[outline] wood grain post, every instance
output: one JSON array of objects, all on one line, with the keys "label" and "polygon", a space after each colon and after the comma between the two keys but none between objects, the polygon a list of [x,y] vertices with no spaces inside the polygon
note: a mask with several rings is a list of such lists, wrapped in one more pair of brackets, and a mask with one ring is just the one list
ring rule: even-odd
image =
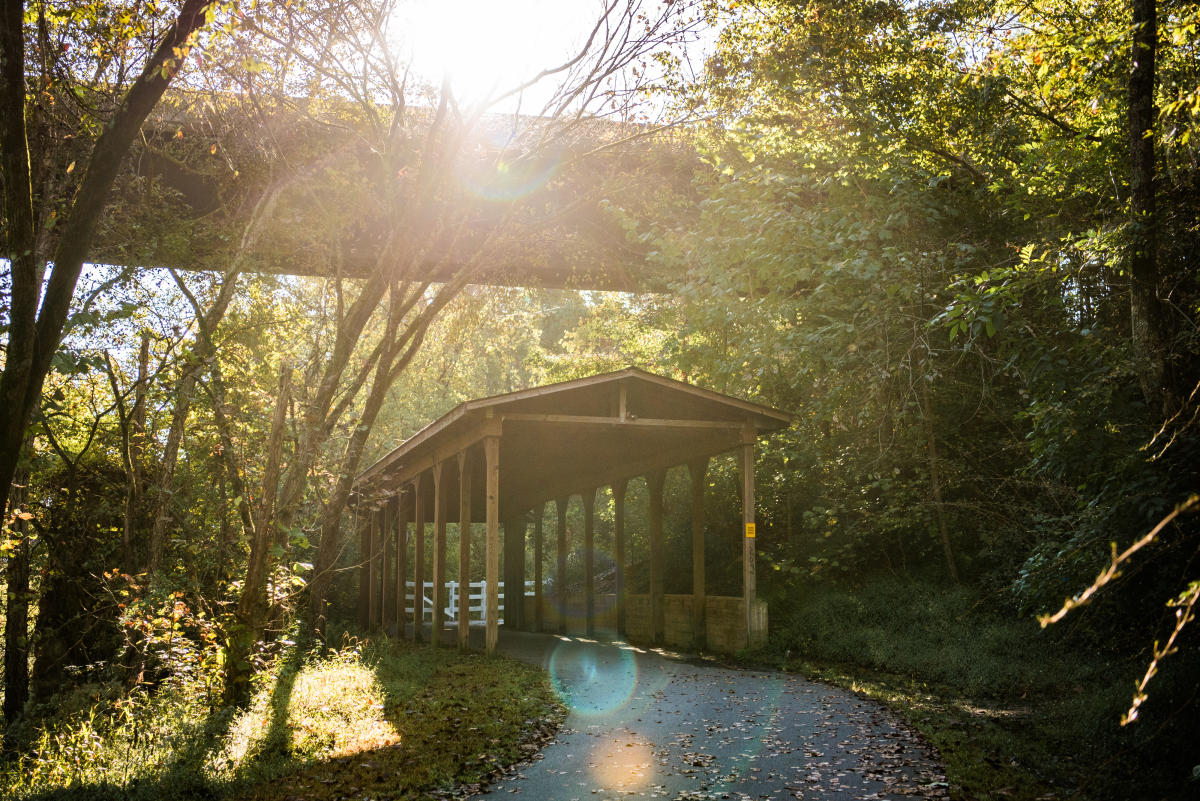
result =
[{"label": "wood grain post", "polygon": [[499,490],[500,476],[499,453],[500,437],[487,435],[484,439],[486,486],[486,637],[486,653],[490,655],[494,654],[498,640],[499,525]]},{"label": "wood grain post", "polygon": [[369,614],[368,631],[374,632],[378,628],[380,619],[380,587],[379,564],[380,529],[382,510],[377,508],[371,511],[370,539],[369,550]]},{"label": "wood grain post", "polygon": [[403,497],[399,494],[391,499],[396,508],[396,577],[395,612],[394,617],[397,627],[397,639],[404,639],[407,621],[406,606],[407,579],[408,522],[412,512],[412,495],[405,490]]},{"label": "wood grain post", "polygon": [[743,522],[742,540],[743,546],[743,599],[745,610],[745,619],[748,645],[752,645],[757,635],[755,630],[756,578],[756,531],[754,511],[755,499],[754,473],[755,461],[755,433],[753,428],[748,427],[742,431],[741,455]]},{"label": "wood grain post", "polygon": [[413,566],[414,585],[413,600],[413,642],[423,642],[423,595],[424,573],[424,549],[426,514],[424,491],[425,480],[423,472],[415,478],[413,485],[415,509],[413,539],[414,543]]},{"label": "wood grain post", "polygon": [[371,524],[373,517],[373,512],[369,509],[360,523],[359,534],[360,559],[359,568],[359,592],[358,621],[360,629],[364,631],[369,627],[370,613],[370,566]]},{"label": "wood grain post", "polygon": [[524,539],[526,531],[526,518],[524,514],[514,515],[505,520],[503,525],[504,535],[503,549],[504,553],[504,563],[503,572],[505,587],[504,597],[505,601],[504,624],[506,629],[519,630],[523,628],[524,566]]},{"label": "wood grain post", "polygon": [[533,631],[541,633],[544,625],[543,602],[543,529],[544,503],[539,503],[534,510],[534,611]]},{"label": "wood grain post", "polygon": [[557,567],[555,592],[557,597],[558,617],[559,617],[558,630],[560,634],[567,634],[567,591],[566,584],[567,562],[567,542],[566,519],[569,498],[564,497],[556,499],[557,525]]},{"label": "wood grain post", "polygon": [[706,648],[706,607],[705,516],[704,506],[708,457],[692,460],[688,465],[691,485],[691,521],[693,576],[693,647],[699,649]]},{"label": "wood grain post", "polygon": [[442,632],[444,627],[445,591],[446,529],[446,487],[447,483],[444,468],[445,462],[438,462],[433,469],[434,503],[434,519],[433,588],[432,596],[433,604],[431,631],[431,645],[438,648],[441,644]]},{"label": "wood grain post", "polygon": [[393,498],[388,498],[381,510],[381,539],[382,543],[381,552],[381,621],[382,629],[385,635],[389,634],[389,626],[393,621],[395,582],[392,567],[392,556],[395,525],[394,509],[392,502]]},{"label": "wood grain post", "polygon": [[612,490],[614,501],[614,540],[616,613],[618,634],[624,637],[626,630],[626,578],[625,569],[626,565],[624,519],[627,481],[623,479],[613,483]]},{"label": "wood grain post", "polygon": [[646,475],[649,500],[648,513],[650,548],[650,593],[652,628],[652,643],[662,644],[665,632],[665,611],[663,525],[664,512],[663,503],[663,493],[666,470],[656,470]]},{"label": "wood grain post", "polygon": [[584,527],[585,623],[587,636],[592,637],[595,632],[594,620],[595,616],[594,560],[594,511],[596,492],[595,487],[582,492],[581,498],[584,508]]},{"label": "wood grain post", "polygon": [[471,519],[472,515],[471,502],[471,473],[469,465],[468,452],[464,450],[458,454],[459,482],[459,560],[458,649],[466,651],[470,646],[470,565]]}]

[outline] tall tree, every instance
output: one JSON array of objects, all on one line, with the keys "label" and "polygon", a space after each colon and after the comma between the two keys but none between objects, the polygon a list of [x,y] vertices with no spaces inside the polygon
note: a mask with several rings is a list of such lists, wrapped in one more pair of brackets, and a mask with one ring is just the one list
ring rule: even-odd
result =
[{"label": "tall tree", "polygon": [[1165,420],[1173,413],[1177,404],[1168,371],[1171,363],[1167,316],[1169,311],[1161,300],[1157,245],[1155,130],[1158,115],[1155,97],[1156,56],[1158,45],[1157,0],[1132,0],[1131,67],[1128,86],[1129,102],[1128,119],[1130,214],[1128,257],[1131,286],[1130,300],[1132,342],[1142,391],[1148,403],[1160,409]]},{"label": "tall tree", "polygon": [[[68,317],[75,287],[117,174],[141,127],[180,70],[215,4],[212,0],[183,0],[165,29],[153,39],[132,82],[121,85],[111,113],[99,120],[103,130],[80,164],[74,163],[65,170],[81,176],[67,193],[60,213],[55,200],[34,192],[34,167],[49,155],[31,151],[27,121],[38,113],[43,97],[87,87],[55,86],[59,75],[70,72],[56,55],[48,51],[46,4],[28,10],[24,1],[4,0],[0,42],[0,137],[6,217],[4,253],[11,271],[12,284],[6,357],[0,380],[0,507],[5,508],[28,425],[40,401],[41,390]],[[155,30],[153,10],[149,19],[132,19],[124,37],[112,46],[139,52],[138,29]],[[31,33],[27,12],[38,22],[40,58],[31,64],[26,57],[26,39]],[[107,68],[96,69],[95,83],[112,78]],[[43,249],[42,240],[52,243]]]}]

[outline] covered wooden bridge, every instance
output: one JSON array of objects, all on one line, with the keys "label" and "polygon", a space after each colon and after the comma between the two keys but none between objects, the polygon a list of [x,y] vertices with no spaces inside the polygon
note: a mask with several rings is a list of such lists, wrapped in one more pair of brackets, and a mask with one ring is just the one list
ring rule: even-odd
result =
[{"label": "covered wooden bridge", "polygon": [[[755,589],[754,448],[759,435],[788,426],[790,414],[632,368],[463,403],[364,471],[357,480],[356,503],[365,524],[361,530],[360,617],[365,628],[404,633],[411,614],[412,637],[423,636],[423,604],[418,600],[408,612],[403,590],[407,581],[424,588],[425,547],[432,548],[432,642],[440,641],[446,620],[446,524],[462,521],[486,523],[486,646],[489,654],[497,645],[501,547],[504,553],[505,627],[564,632],[568,626],[566,513],[569,497],[580,494],[583,506],[584,628],[589,635],[596,627],[594,504],[598,488],[611,485],[614,501],[615,629],[634,642],[731,651],[760,641],[766,634],[767,612]],[[742,528],[728,533],[742,542],[742,595],[729,598],[706,593],[703,497],[709,457],[737,450],[742,474]],[[691,480],[692,593],[667,596],[664,591],[663,488],[667,468],[687,464]],[[637,595],[627,592],[626,482],[644,475],[648,487],[649,594]],[[556,570],[553,597],[544,597],[542,510],[551,499],[557,503]],[[525,602],[525,548],[533,509],[533,598]],[[471,570],[470,536],[459,536],[458,575],[466,582]],[[457,615],[458,645],[468,646],[469,615]],[[672,572],[688,569],[683,565],[670,565]]]}]

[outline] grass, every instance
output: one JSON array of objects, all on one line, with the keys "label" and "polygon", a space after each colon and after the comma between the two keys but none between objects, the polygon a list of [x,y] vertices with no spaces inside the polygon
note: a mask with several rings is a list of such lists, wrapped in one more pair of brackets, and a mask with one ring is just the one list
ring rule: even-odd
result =
[{"label": "grass", "polygon": [[213,711],[193,680],[170,681],[153,693],[105,697],[105,688],[88,688],[32,735],[32,746],[18,760],[7,763],[0,774],[0,796],[15,799],[148,798],[261,799],[362,797],[400,799],[428,798],[486,784],[500,769],[529,756],[557,727],[563,713],[542,671],[515,661],[386,641],[363,641],[324,656],[289,651],[262,677],[251,705],[240,713],[226,708]]},{"label": "grass", "polygon": [[[953,798],[987,801],[1019,801],[1193,798],[1200,789],[1190,778],[1191,764],[1196,761],[1194,708],[1172,708],[1160,698],[1153,722],[1122,728],[1117,723],[1128,703],[1135,678],[1145,666],[1139,658],[1067,648],[1031,622],[984,611],[969,591],[886,578],[857,590],[820,584],[794,591],[788,607],[773,611],[771,640],[766,648],[747,657],[847,688],[888,705],[929,740],[943,757]],[[1178,675],[1179,686],[1189,685],[1187,676]],[[1165,699],[1169,682],[1158,688]]]}]

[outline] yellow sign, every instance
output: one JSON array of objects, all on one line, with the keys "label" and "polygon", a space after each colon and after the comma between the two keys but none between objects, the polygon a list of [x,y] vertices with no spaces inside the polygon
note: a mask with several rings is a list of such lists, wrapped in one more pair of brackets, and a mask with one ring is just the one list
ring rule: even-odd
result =
[{"label": "yellow sign", "polygon": [[745,534],[746,538],[755,538],[756,534],[756,530],[755,523],[745,523]]}]

